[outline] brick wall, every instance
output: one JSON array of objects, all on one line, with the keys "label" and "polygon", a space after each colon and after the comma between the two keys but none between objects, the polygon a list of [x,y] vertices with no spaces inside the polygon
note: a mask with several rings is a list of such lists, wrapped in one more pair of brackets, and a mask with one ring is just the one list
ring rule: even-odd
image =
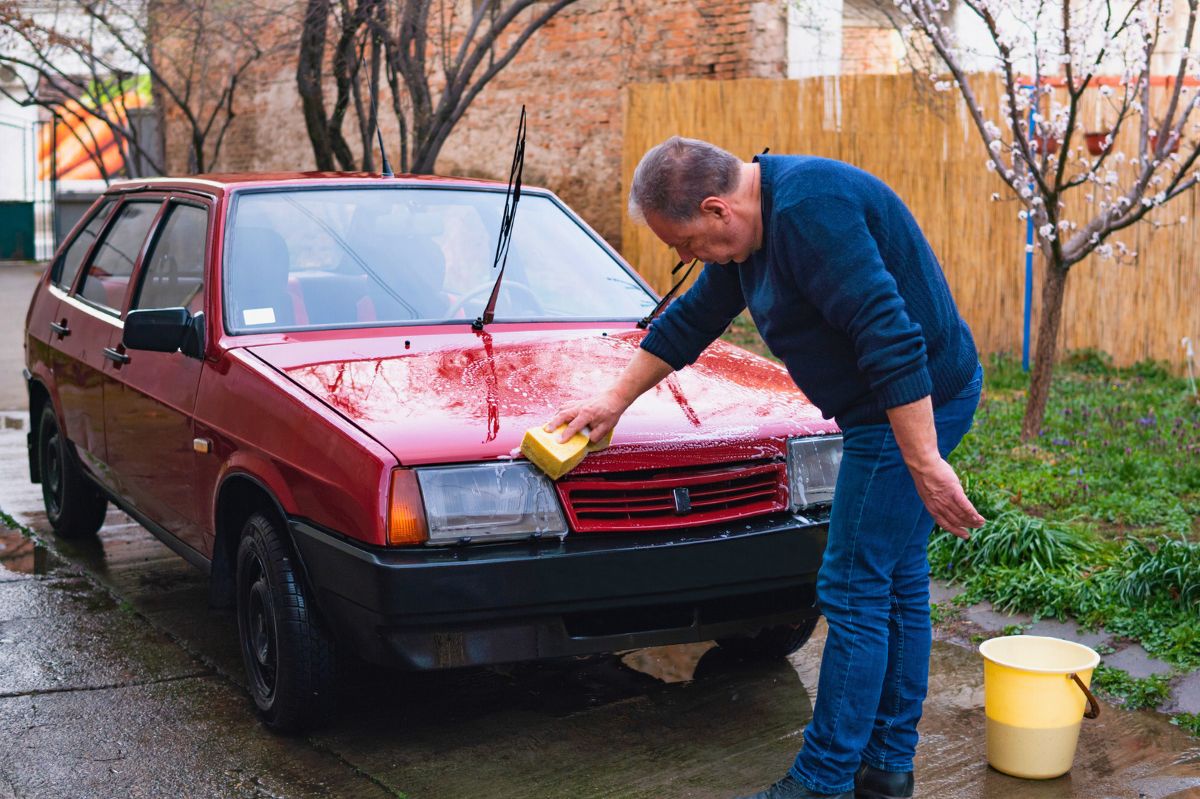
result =
[{"label": "brick wall", "polygon": [[767,2],[718,2],[714,0],[636,0],[630,3],[586,0],[549,23],[526,47],[520,56],[478,99],[448,141],[439,162],[439,172],[456,173],[473,170],[492,175],[503,175],[509,160],[509,141],[520,103],[527,103],[530,115],[526,168],[530,179],[556,191],[608,240],[618,244],[623,201],[619,184],[623,129],[623,87],[630,83],[700,78],[783,77],[785,66],[786,17],[782,6]]},{"label": "brick wall", "polygon": [[903,54],[902,45],[895,30],[889,27],[885,28],[864,26],[858,27],[846,26],[843,30],[841,66],[842,74],[898,74]]},{"label": "brick wall", "polygon": [[[480,94],[448,140],[437,163],[437,173],[506,178],[520,103],[527,104],[529,117],[525,181],[555,190],[609,241],[619,244],[623,198],[619,187],[623,125],[623,87],[630,83],[699,78],[783,77],[786,64],[786,11],[779,0],[583,0],[555,17],[527,43],[519,56]],[[236,104],[237,113],[214,171],[309,169],[314,165],[294,81],[295,47],[262,66],[246,84]],[[180,126],[168,125],[172,169],[179,172],[187,165],[181,155]],[[398,161],[392,116],[381,108],[385,135],[392,160]],[[351,117],[344,130],[353,145],[357,137]]]}]

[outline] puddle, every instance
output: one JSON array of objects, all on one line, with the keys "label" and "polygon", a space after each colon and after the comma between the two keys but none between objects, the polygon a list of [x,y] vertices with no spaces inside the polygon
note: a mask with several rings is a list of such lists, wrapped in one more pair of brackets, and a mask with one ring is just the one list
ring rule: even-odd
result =
[{"label": "puddle", "polygon": [[706,653],[715,646],[713,642],[647,648],[627,653],[620,660],[630,668],[667,683],[687,682],[694,679],[697,666]]},{"label": "puddle", "polygon": [[7,530],[0,532],[0,576],[5,572],[30,575],[45,575],[59,565],[58,559],[45,547],[38,543],[34,539],[28,538],[18,531]]}]

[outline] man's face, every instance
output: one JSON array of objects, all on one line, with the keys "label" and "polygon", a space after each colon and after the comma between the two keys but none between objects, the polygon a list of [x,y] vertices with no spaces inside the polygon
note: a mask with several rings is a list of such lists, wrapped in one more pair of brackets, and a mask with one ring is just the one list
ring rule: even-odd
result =
[{"label": "man's face", "polygon": [[701,205],[697,215],[686,221],[671,220],[655,213],[647,213],[644,220],[657,237],[678,252],[680,259],[686,262],[696,258],[702,261],[723,264],[731,262],[744,262],[757,246],[751,225],[733,214],[728,204],[720,198],[709,197]]}]

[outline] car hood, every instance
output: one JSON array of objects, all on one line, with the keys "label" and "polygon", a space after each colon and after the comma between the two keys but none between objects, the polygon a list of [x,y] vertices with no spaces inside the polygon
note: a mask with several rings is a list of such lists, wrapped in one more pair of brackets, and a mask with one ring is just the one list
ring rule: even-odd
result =
[{"label": "car hood", "polygon": [[[583,329],[496,329],[483,332],[442,330],[430,333],[400,329],[390,334],[265,344],[248,348],[385,446],[405,465],[463,462],[515,457],[526,428],[545,423],[562,403],[589,397],[612,383],[635,352],[644,334],[637,330]],[[622,417],[609,450],[588,457],[579,472],[781,456],[787,436],[831,432],[836,430],[795,386],[782,366],[722,342],[715,342],[693,366],[678,371],[636,401]]]}]

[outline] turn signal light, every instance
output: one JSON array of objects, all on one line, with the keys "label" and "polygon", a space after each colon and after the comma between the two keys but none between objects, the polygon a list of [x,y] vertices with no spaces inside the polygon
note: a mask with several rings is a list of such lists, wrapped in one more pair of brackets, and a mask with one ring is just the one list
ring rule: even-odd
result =
[{"label": "turn signal light", "polygon": [[392,545],[407,545],[424,543],[428,538],[428,531],[419,487],[415,473],[407,469],[397,469],[392,472],[390,491],[388,517],[388,543]]}]

